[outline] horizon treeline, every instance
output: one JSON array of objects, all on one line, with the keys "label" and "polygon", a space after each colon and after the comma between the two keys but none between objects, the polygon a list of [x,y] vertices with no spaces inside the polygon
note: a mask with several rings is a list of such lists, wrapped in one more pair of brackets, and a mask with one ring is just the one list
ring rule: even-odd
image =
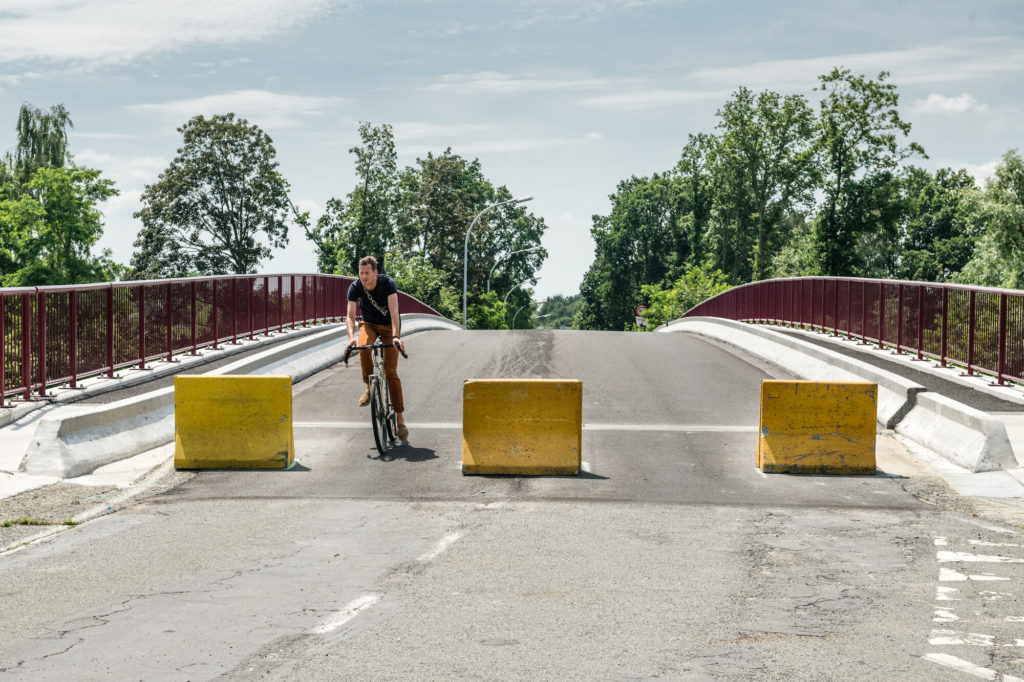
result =
[{"label": "horizon treeline", "polygon": [[983,191],[965,169],[942,168],[932,173],[913,164],[927,158],[923,147],[909,140],[911,125],[900,116],[898,91],[885,71],[873,79],[837,67],[819,78],[817,112],[805,96],[738,88],[717,112],[716,132],[690,135],[675,166],[667,171],[621,181],[611,196],[611,212],[593,217],[594,260],[582,281],[576,328],[619,330],[632,327],[635,306],[649,305],[648,318],[669,319],[730,286],[767,278],[815,275],[873,277],[1014,287],[1024,285],[1024,167],[1016,151],[1007,152]]}]

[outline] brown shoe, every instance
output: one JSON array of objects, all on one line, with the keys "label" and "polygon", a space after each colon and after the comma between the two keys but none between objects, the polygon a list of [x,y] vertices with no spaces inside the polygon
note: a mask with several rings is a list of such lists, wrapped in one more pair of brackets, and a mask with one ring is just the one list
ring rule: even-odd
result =
[{"label": "brown shoe", "polygon": [[366,390],[359,399],[357,404],[361,407],[364,407],[368,405],[370,401],[369,389],[368,386]]},{"label": "brown shoe", "polygon": [[397,433],[398,439],[404,441],[408,439],[408,435],[409,431],[405,424],[398,424],[397,427]]}]

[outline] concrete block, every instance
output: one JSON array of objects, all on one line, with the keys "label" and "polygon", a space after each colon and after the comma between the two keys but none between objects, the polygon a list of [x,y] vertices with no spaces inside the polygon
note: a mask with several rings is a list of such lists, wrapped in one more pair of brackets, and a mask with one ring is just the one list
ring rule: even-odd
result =
[{"label": "concrete block", "polygon": [[757,465],[764,472],[820,473],[835,474],[875,474],[875,445],[877,398],[877,385],[867,382],[847,382],[781,381],[767,380],[762,383]]},{"label": "concrete block", "polygon": [[175,381],[175,467],[179,469],[230,468],[257,469],[286,468],[294,462],[294,448],[292,400],[292,380],[290,376],[176,376]]},{"label": "concrete block", "polygon": [[582,432],[582,382],[575,380],[541,379],[475,379],[465,381],[463,399],[463,424],[462,469],[464,474],[503,474],[536,475],[578,474],[580,469]]}]

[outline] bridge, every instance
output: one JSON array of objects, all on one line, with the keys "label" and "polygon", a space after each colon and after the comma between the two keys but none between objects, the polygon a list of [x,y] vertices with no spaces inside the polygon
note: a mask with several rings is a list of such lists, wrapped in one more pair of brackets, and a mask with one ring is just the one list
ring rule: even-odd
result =
[{"label": "bridge", "polygon": [[[421,309],[407,320],[410,361],[401,363],[410,441],[382,459],[374,448],[357,368],[337,364],[341,282],[289,276],[145,283],[143,293],[100,287],[89,298],[135,314],[121,320],[75,313],[65,322],[60,311],[79,310],[85,291],[0,291],[0,309],[5,310],[6,425],[0,428],[1,516],[3,545],[0,672],[23,679],[455,679],[866,679],[947,680],[1024,678],[1020,655],[1024,564],[1021,431],[1020,293],[929,284],[817,278],[760,283],[730,290],[653,333],[552,331],[465,331]],[[297,465],[288,471],[173,471],[167,439],[169,376],[212,371],[293,373]],[[460,471],[462,382],[472,378],[575,378],[583,381],[582,472],[572,477],[463,476]],[[754,466],[760,382],[767,379],[871,380],[880,386],[875,476],[765,475]]]}]

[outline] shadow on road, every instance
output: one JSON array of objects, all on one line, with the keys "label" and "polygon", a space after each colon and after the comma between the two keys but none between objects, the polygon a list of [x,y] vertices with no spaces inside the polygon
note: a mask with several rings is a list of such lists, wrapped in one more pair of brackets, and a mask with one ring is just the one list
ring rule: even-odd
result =
[{"label": "shadow on road", "polygon": [[390,462],[398,460],[402,460],[410,462],[421,462],[439,458],[434,449],[415,447],[407,444],[403,444],[396,447],[385,454],[374,458],[372,453],[366,456],[371,459],[377,459],[382,462]]}]

